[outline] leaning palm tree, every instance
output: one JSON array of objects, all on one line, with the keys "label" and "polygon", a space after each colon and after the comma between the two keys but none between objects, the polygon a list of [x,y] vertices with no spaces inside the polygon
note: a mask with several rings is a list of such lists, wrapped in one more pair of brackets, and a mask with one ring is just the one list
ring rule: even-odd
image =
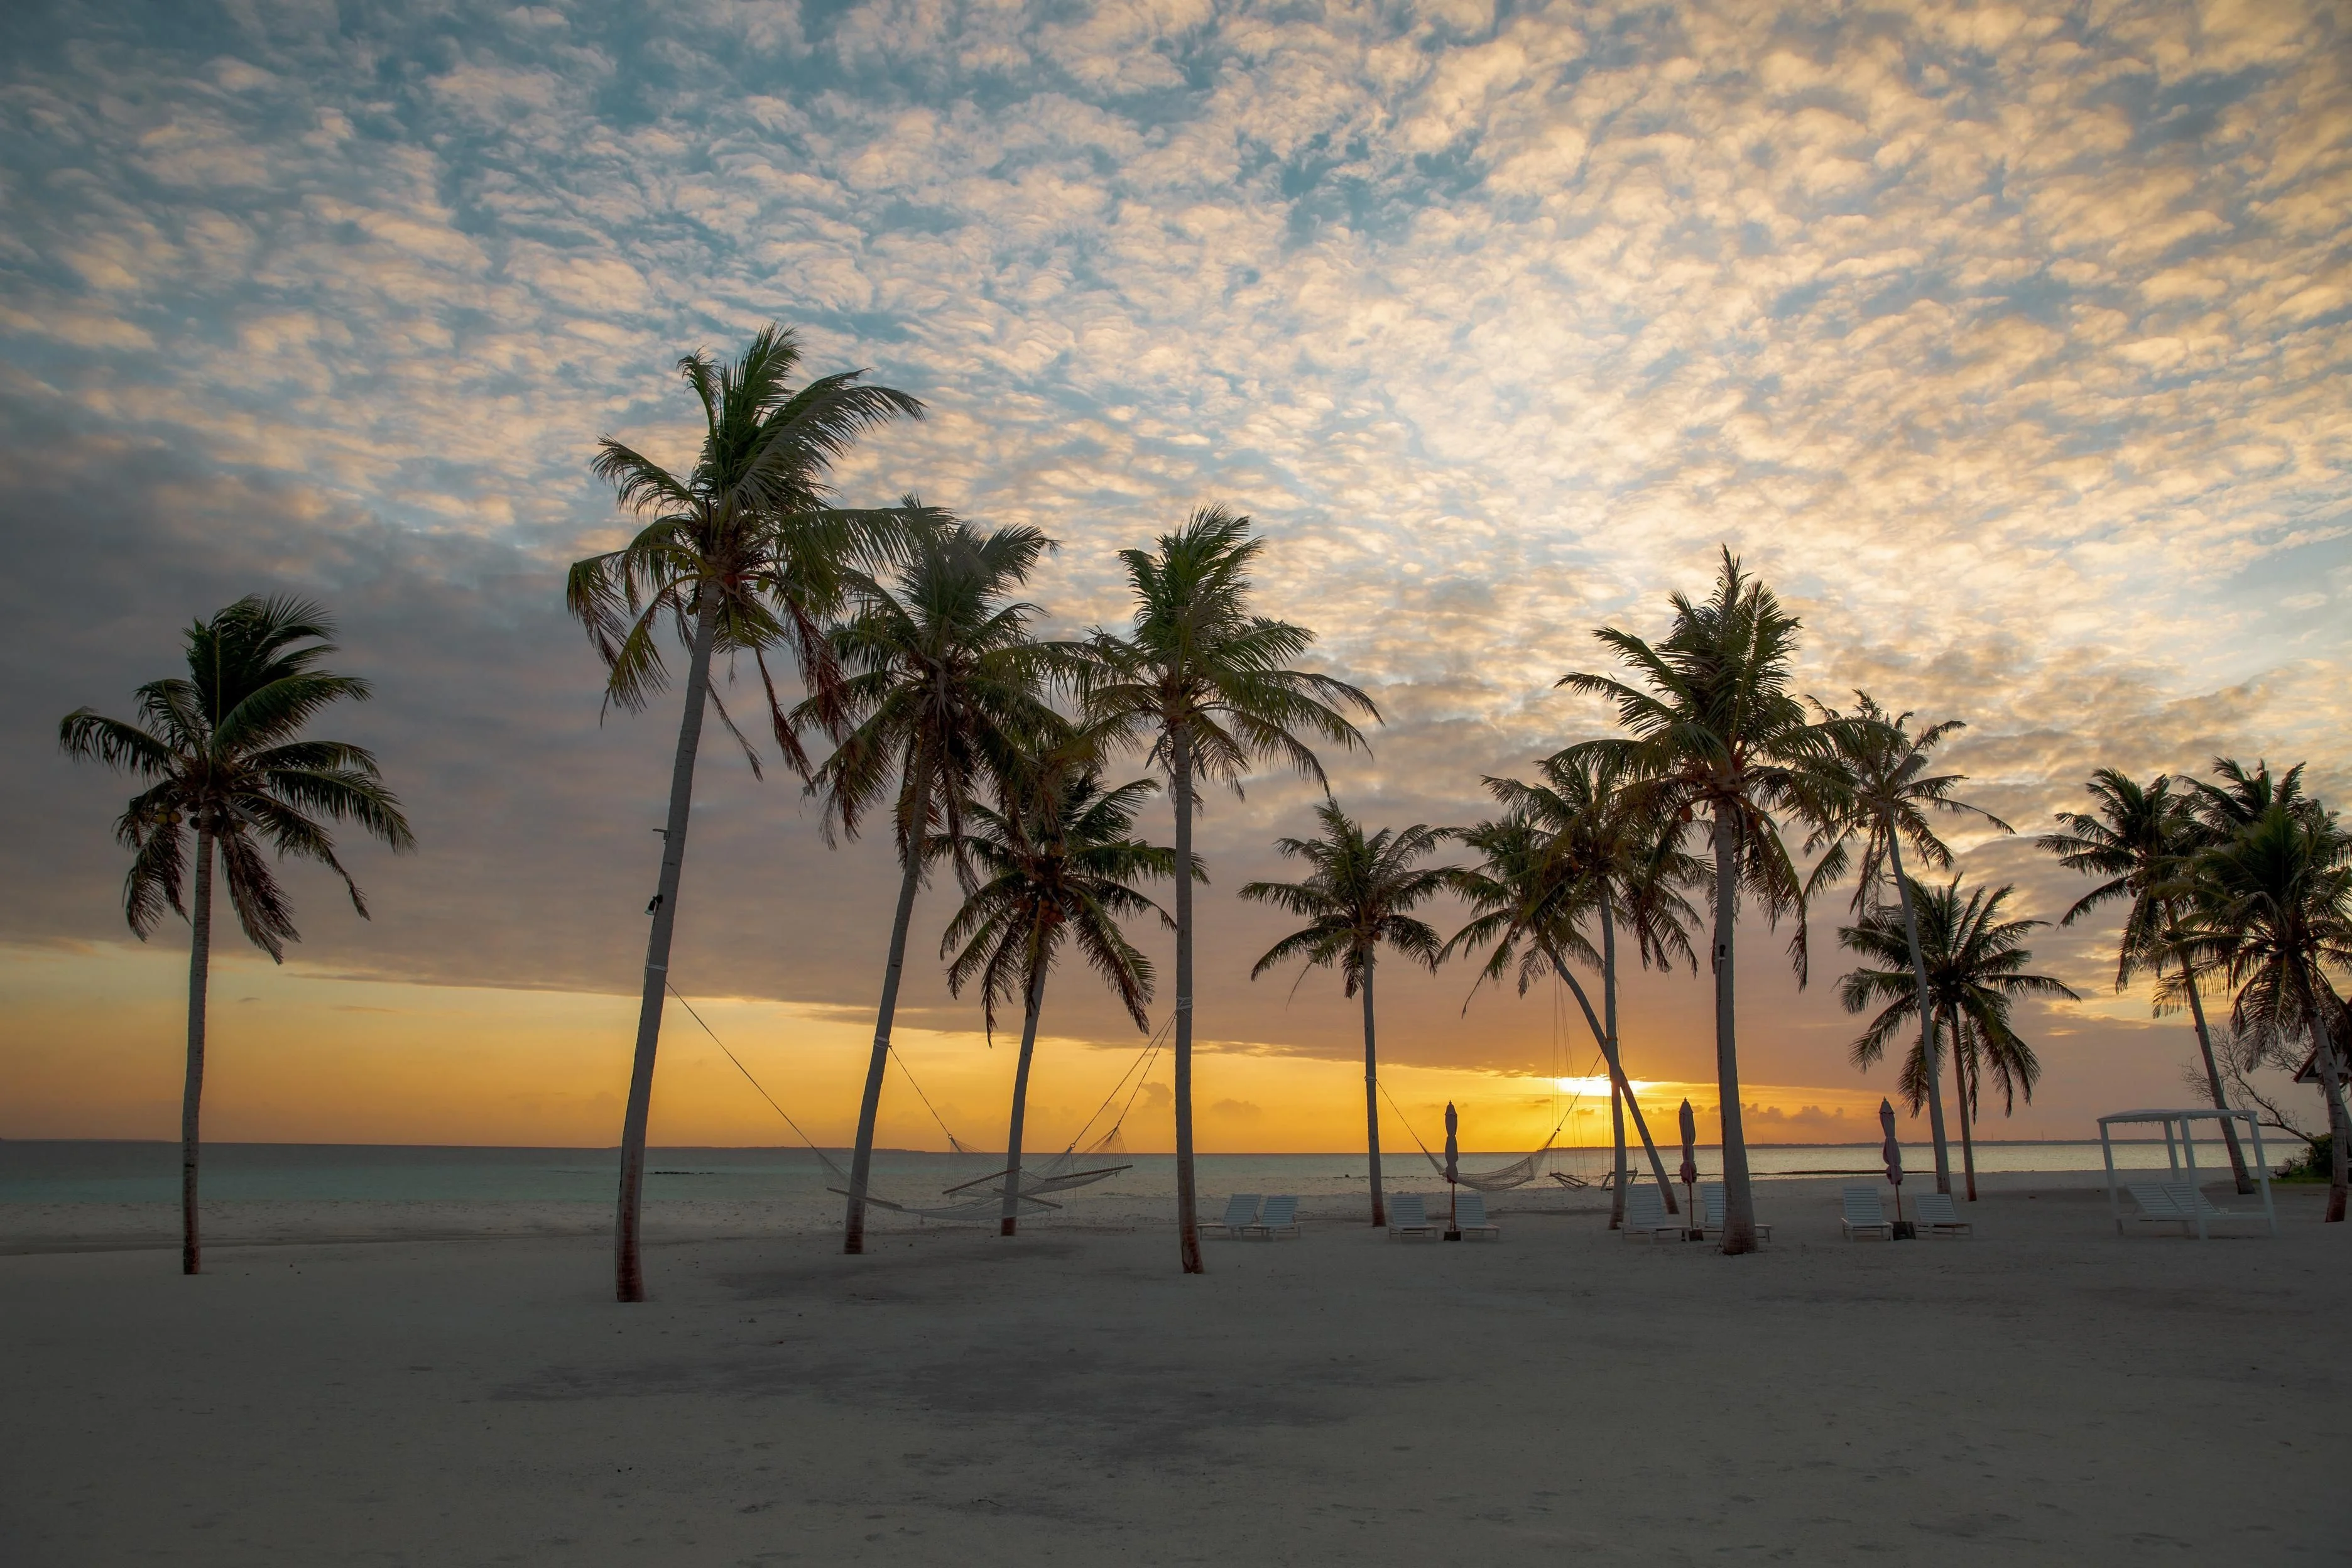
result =
[{"label": "leaning palm tree", "polygon": [[1363,691],[1327,675],[1290,668],[1315,640],[1309,629],[1250,611],[1251,569],[1263,546],[1247,518],[1213,504],[1195,510],[1180,529],[1158,538],[1156,549],[1120,551],[1134,605],[1130,631],[1124,637],[1097,627],[1081,682],[1087,713],[1108,736],[1148,744],[1150,758],[1170,779],[1174,822],[1176,947],[1174,1017],[1175,1129],[1181,1266],[1186,1273],[1202,1273],[1194,1173],[1192,1086],[1193,1017],[1192,816],[1200,808],[1198,781],[1224,781],[1239,795],[1245,772],[1277,760],[1321,784],[1327,783],[1320,763],[1302,735],[1313,735],[1350,749],[1363,742],[1346,709],[1378,720],[1378,709]]},{"label": "leaning palm tree", "polygon": [[918,540],[911,561],[890,580],[856,575],[856,612],[830,639],[845,675],[837,692],[812,695],[792,716],[795,722],[833,721],[842,738],[813,776],[808,790],[823,796],[825,831],[856,837],[868,811],[888,797],[901,874],[851,1170],[845,1226],[845,1251],[861,1254],[872,1150],[914,902],[929,865],[945,856],[967,889],[977,885],[965,824],[967,805],[1015,775],[1023,752],[1063,742],[1068,728],[1045,701],[1041,683],[1052,671],[1051,655],[1027,636],[1038,606],[1009,598],[1052,542],[1035,528],[1012,527],[987,533],[959,524]]},{"label": "leaning palm tree", "polygon": [[1455,831],[1455,837],[1479,854],[1478,863],[1452,877],[1453,890],[1470,907],[1471,917],[1445,945],[1441,958],[1489,949],[1476,984],[1515,973],[1522,996],[1540,975],[1550,974],[1565,984],[1579,1003],[1607,1066],[1615,1097],[1629,1109],[1668,1213],[1680,1212],[1670,1181],[1622,1067],[1612,1021],[1599,1017],[1568,959],[1607,969],[1609,959],[1583,934],[1582,924],[1611,901],[1604,880],[1561,852],[1561,832],[1527,811],[1520,811]]},{"label": "leaning palm tree", "polygon": [[2347,1114],[2340,1042],[2345,1038],[2346,1009],[2330,976],[2352,969],[2352,839],[2323,815],[2275,800],[2237,832],[2198,854],[2181,885],[2193,905],[2189,956],[2195,966],[2220,971],[2237,990],[2231,1020],[2237,1038],[2256,1051],[2308,1039],[2326,1100],[2332,1140],[2331,1191],[2326,1218],[2339,1223],[2346,1217],[2352,1120]]},{"label": "leaning palm tree", "polygon": [[573,564],[566,597],[607,668],[605,704],[636,712],[667,684],[661,634],[666,625],[687,648],[687,681],[642,984],[640,1013],[624,1124],[615,1236],[615,1294],[625,1303],[644,1300],[638,1235],[646,1129],[704,709],[713,707],[758,771],[758,756],[710,688],[713,656],[750,654],[763,685],[772,734],[788,761],[805,774],[807,760],[775,691],[766,651],[789,646],[811,692],[828,694],[835,682],[824,632],[854,565],[902,556],[908,537],[936,521],[916,504],[876,510],[834,508],[825,474],[862,432],[899,416],[920,417],[923,405],[905,393],[862,383],[863,371],[839,373],[792,388],[801,354],[793,332],[773,325],[760,331],[733,365],[721,369],[699,350],[677,364],[704,412],[705,432],[693,466],[681,475],[609,437],[601,440],[592,471],[614,485],[621,507],[650,521],[622,548]]},{"label": "leaning palm tree", "polygon": [[1673,627],[1656,647],[1630,632],[1605,626],[1594,635],[1630,668],[1635,684],[1600,674],[1570,673],[1559,684],[1611,701],[1629,736],[1583,742],[1568,754],[1601,756],[1626,769],[1647,808],[1687,823],[1707,816],[1714,887],[1712,960],[1726,1209],[1722,1250],[1735,1254],[1755,1250],[1754,1211],[1740,1104],[1737,1055],[1734,945],[1741,891],[1752,894],[1770,922],[1793,919],[1790,957],[1800,986],[1806,978],[1805,888],[1782,838],[1782,819],[1815,827],[1836,817],[1840,793],[1833,724],[1811,722],[1789,685],[1800,623],[1764,584],[1747,576],[1726,548],[1715,593],[1703,604],[1675,595]]},{"label": "leaning palm tree", "polygon": [[1598,924],[1602,1005],[1599,1017],[1557,943],[1548,956],[1579,1003],[1608,1064],[1612,1079],[1613,1163],[1612,1229],[1622,1226],[1627,1169],[1623,1117],[1629,1109],[1670,1211],[1675,1213],[1675,1197],[1622,1064],[1618,1021],[1618,931],[1621,919],[1632,934],[1642,967],[1671,968],[1677,960],[1696,965],[1688,933],[1696,914],[1680,890],[1704,879],[1705,864],[1680,850],[1680,825],[1652,811],[1621,765],[1606,758],[1562,753],[1540,762],[1536,784],[1492,777],[1484,780],[1490,795],[1548,836],[1528,909],[1564,889],[1574,911],[1589,911]]},{"label": "leaning palm tree", "polygon": [[1017,1234],[1026,1101],[1038,1026],[1049,974],[1065,942],[1073,942],[1141,1030],[1149,1027],[1147,1010],[1156,982],[1152,963],[1125,937],[1119,920],[1154,915],[1171,928],[1173,921],[1133,884],[1173,875],[1174,853],[1133,837],[1135,815],[1157,784],[1143,779],[1105,791],[1087,739],[1022,763],[1001,784],[995,808],[975,802],[966,807],[968,850],[983,877],[945,929],[941,956],[956,949],[948,973],[951,994],[978,980],[987,1029],[992,1037],[999,1004],[1021,997],[1023,1031],[1010,1114],[1001,1235]]},{"label": "leaning palm tree", "polygon": [[[205,1066],[215,849],[233,908],[248,940],[280,963],[286,942],[299,939],[289,903],[264,853],[321,862],[341,879],[359,915],[369,915],[362,895],[338,858],[327,822],[352,822],[398,852],[414,847],[413,835],[371,752],[349,743],[300,738],[304,725],[332,701],[370,698],[366,681],[316,668],[334,649],[331,621],[317,605],[295,599],[248,596],[186,629],[187,677],[159,679],[138,689],[136,722],[106,718],[85,706],[61,721],[59,742],[69,756],[97,760],[143,783],[116,823],[116,837],[134,856],[123,892],[127,923],[144,942],[167,908],[191,921],[192,940],[182,1128],[183,1268],[190,1276],[201,1271],[198,1194],[201,1098]],[[190,829],[196,852],[192,901],[184,901]]]},{"label": "leaning palm tree", "polygon": [[2029,1102],[2041,1070],[2037,1058],[2011,1025],[2012,1001],[2033,994],[2076,998],[2076,994],[2053,977],[2026,972],[2026,935],[2047,921],[2002,918],[2014,886],[1970,889],[1963,902],[1958,878],[1947,885],[1928,889],[1914,882],[1898,906],[1876,905],[1840,933],[1843,942],[1866,963],[1843,976],[1839,997],[1847,1013],[1859,1014],[1877,1003],[1881,1009],[1849,1049],[1855,1067],[1865,1070],[1879,1060],[1895,1034],[1925,1016],[1929,1023],[1911,1047],[1899,1079],[1900,1089],[1914,1114],[1937,1091],[1935,1044],[1928,1030],[1953,1040],[1968,1201],[1977,1201],[1970,1123],[1979,1103],[1980,1076],[1990,1071],[2010,1111],[2021,1092]]},{"label": "leaning palm tree", "polygon": [[[2185,1001],[2190,1014],[2203,1064],[2206,1087],[2216,1110],[2229,1107],[2195,968],[2189,963],[2180,879],[2198,850],[2228,836],[2237,824],[2216,821],[2243,798],[2217,791],[2208,805],[2213,814],[2200,824],[2195,799],[2174,793],[2174,780],[2160,774],[2146,785],[2112,768],[2101,768],[2085,784],[2094,810],[2058,814],[2059,828],[2035,841],[2068,868],[2103,879],[2067,910],[2058,923],[2067,927],[2105,904],[2127,900],[2115,984],[2121,993],[2145,970],[2158,977],[2157,1011],[2165,1014]],[[2251,1194],[2255,1184],[2234,1124],[2226,1117],[2221,1123],[2238,1192]]]},{"label": "leaning palm tree", "polygon": [[[1807,848],[1822,853],[1811,882],[1817,889],[1841,878],[1860,840],[1858,877],[1850,909],[1859,917],[1876,906],[1889,883],[1895,890],[1904,918],[1916,986],[1924,998],[1929,981],[1910,899],[1913,883],[1904,868],[1903,847],[1907,841],[1925,868],[1948,869],[1952,857],[1929,821],[1927,811],[1978,815],[2004,833],[2015,831],[1994,815],[1951,795],[1965,775],[1929,773],[1930,754],[1948,735],[1966,726],[1961,720],[1945,721],[1914,734],[1907,728],[1911,713],[1891,714],[1866,692],[1856,691],[1857,709],[1850,717],[1813,700],[1821,718],[1832,726],[1844,781],[1843,809],[1832,827],[1816,834]],[[1916,1009],[1938,1193],[1950,1194],[1951,1184],[1935,1025],[1929,1009]]]},{"label": "leaning palm tree", "polygon": [[1374,978],[1378,952],[1383,945],[1433,967],[1443,947],[1436,931],[1409,912],[1445,888],[1458,868],[1416,866],[1441,843],[1444,832],[1422,824],[1369,833],[1328,797],[1316,811],[1322,833],[1313,839],[1281,837],[1275,845],[1279,854],[1306,862],[1309,874],[1300,882],[1252,881],[1240,889],[1241,897],[1273,905],[1309,923],[1278,941],[1253,966],[1253,981],[1279,963],[1299,959],[1307,968],[1338,966],[1343,979],[1343,995],[1362,997],[1370,1224],[1387,1225],[1380,1152]]}]

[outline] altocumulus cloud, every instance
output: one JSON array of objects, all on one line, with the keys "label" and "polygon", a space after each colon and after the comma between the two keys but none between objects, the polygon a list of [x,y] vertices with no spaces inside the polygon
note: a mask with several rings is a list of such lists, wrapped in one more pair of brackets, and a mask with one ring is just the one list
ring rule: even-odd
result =
[{"label": "altocumulus cloud", "polygon": [[[381,918],[362,941],[308,883],[313,959],[373,973],[525,985],[608,985],[629,978],[667,721],[597,721],[593,668],[557,600],[561,564],[618,536],[584,460],[604,430],[677,452],[688,433],[667,362],[779,316],[802,326],[817,365],[861,364],[927,398],[933,418],[877,437],[842,476],[852,496],[919,492],[989,522],[1037,522],[1066,544],[1036,592],[1066,626],[1118,614],[1112,551],[1213,496],[1253,510],[1273,535],[1265,602],[1323,632],[1322,658],[1379,695],[1393,722],[1334,776],[1347,804],[1394,819],[1457,820],[1475,808],[1477,773],[1509,771],[1597,722],[1550,689],[1603,618],[1656,630],[1666,589],[1702,587],[1719,542],[1744,552],[1808,617],[1810,685],[1973,721],[1954,758],[2002,816],[2034,826],[2096,762],[2177,770],[2223,748],[2315,760],[2325,789],[2352,786],[2341,731],[2352,300],[2352,39],[2336,7],[2302,5],[1366,6],[772,5],[11,6],[0,23],[0,304],[10,796],[42,825],[8,844],[13,938],[111,938],[116,876],[90,785],[45,751],[57,713],[161,672],[177,624],[249,587],[299,587],[337,603],[383,700],[338,725],[381,746],[427,832],[416,862],[367,867]],[[687,933],[707,987],[856,1005],[879,941],[879,852],[822,852],[788,784],[755,785],[714,748]],[[1302,790],[1271,782],[1208,822],[1219,886],[1266,872],[1266,837],[1296,823]],[[1266,917],[1219,903],[1204,958],[1235,1019]],[[1258,1005],[1242,1034],[1274,1048],[1343,1048],[1346,1016]],[[2063,886],[2011,840],[1970,848],[1972,872],[2021,877],[2045,914]],[[2095,984],[2088,934],[2052,940],[2046,961]],[[1452,980],[1412,1006],[1453,1014]]]}]

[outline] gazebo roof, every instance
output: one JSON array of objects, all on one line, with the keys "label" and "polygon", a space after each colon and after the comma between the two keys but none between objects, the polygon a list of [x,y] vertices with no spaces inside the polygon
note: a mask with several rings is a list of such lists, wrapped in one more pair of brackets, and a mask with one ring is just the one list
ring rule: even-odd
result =
[{"label": "gazebo roof", "polygon": [[2231,1119],[2252,1121],[2252,1113],[2239,1109],[2221,1110],[2208,1106],[2179,1109],[2144,1109],[2116,1112],[2098,1118],[2099,1124],[2171,1121],[2193,1119],[2221,1120]]}]

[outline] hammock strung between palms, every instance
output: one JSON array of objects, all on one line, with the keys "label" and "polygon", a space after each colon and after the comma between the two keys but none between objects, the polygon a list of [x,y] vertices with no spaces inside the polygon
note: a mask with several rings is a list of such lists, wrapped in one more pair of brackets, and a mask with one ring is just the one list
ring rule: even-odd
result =
[{"label": "hammock strung between palms", "polygon": [[[1043,1194],[1081,1188],[1132,1168],[1126,1163],[1077,1170],[1078,1162],[1097,1156],[1118,1142],[1123,1123],[1162,1044],[1169,1025],[1163,1024],[1066,1149],[1037,1173],[1022,1169],[1015,1203],[1018,1215],[1058,1212],[1062,1205],[1046,1201]],[[868,1185],[866,1204],[925,1220],[981,1223],[1001,1216],[1004,1209],[1006,1168],[943,1189],[943,1195],[952,1198],[983,1184],[995,1184],[982,1193],[944,1205],[903,1203],[876,1195]],[[812,1141],[673,985],[668,990],[824,1166],[830,1179],[826,1191],[850,1196],[850,1173]],[[902,1071],[958,1154],[977,1152],[949,1129],[902,1059],[893,1053]],[[1107,1131],[1082,1151],[1078,1145],[1124,1089],[1129,1091],[1118,1117]]]},{"label": "hammock strung between palms", "polygon": [[[1482,1192],[1506,1191],[1528,1184],[1542,1173],[1543,1164],[1575,1110],[1580,1090],[1555,1125],[1543,1145],[1529,1154],[1496,1169],[1481,1172],[1462,1171],[1457,1167],[1454,1180],[1456,1184]],[[1443,1156],[1431,1151],[1413,1129],[1412,1123],[1381,1084],[1380,1091],[1419,1145],[1424,1156],[1441,1177],[1446,1173]]]}]

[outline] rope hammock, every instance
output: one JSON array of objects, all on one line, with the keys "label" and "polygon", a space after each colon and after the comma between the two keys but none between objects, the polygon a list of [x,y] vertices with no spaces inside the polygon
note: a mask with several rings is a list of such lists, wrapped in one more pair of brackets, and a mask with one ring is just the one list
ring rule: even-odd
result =
[{"label": "rope hammock", "polygon": [[[1097,1156],[1118,1141],[1125,1118],[1138,1098],[1172,1021],[1172,1015],[1124,1072],[1071,1143],[1039,1173],[1021,1170],[1015,1212],[1024,1215],[1059,1211],[1062,1205],[1045,1201],[1044,1194],[1064,1192],[1096,1183],[1131,1168],[1128,1163],[1077,1170],[1078,1162]],[[942,1206],[903,1203],[876,1195],[868,1186],[867,1205],[916,1217],[944,1222],[984,1222],[1003,1214],[1007,1168],[942,1189],[949,1198],[991,1183],[986,1191]],[[793,1121],[674,984],[667,986],[671,994],[816,1158],[831,1179],[826,1191],[848,1196],[850,1175]],[[957,1153],[968,1155],[980,1152],[958,1138],[923,1091],[904,1059],[892,1051],[892,1057]],[[1081,1150],[1080,1143],[1124,1089],[1127,1093],[1117,1118],[1101,1136]]]},{"label": "rope hammock", "polygon": [[[1456,1169],[1454,1179],[1457,1184],[1482,1192],[1506,1191],[1528,1184],[1542,1173],[1542,1165],[1583,1096],[1580,1089],[1573,1095],[1542,1145],[1531,1153],[1495,1170],[1472,1173]],[[1446,1169],[1442,1156],[1432,1152],[1383,1085],[1379,1085],[1381,1095],[1437,1173],[1442,1176]]]}]

